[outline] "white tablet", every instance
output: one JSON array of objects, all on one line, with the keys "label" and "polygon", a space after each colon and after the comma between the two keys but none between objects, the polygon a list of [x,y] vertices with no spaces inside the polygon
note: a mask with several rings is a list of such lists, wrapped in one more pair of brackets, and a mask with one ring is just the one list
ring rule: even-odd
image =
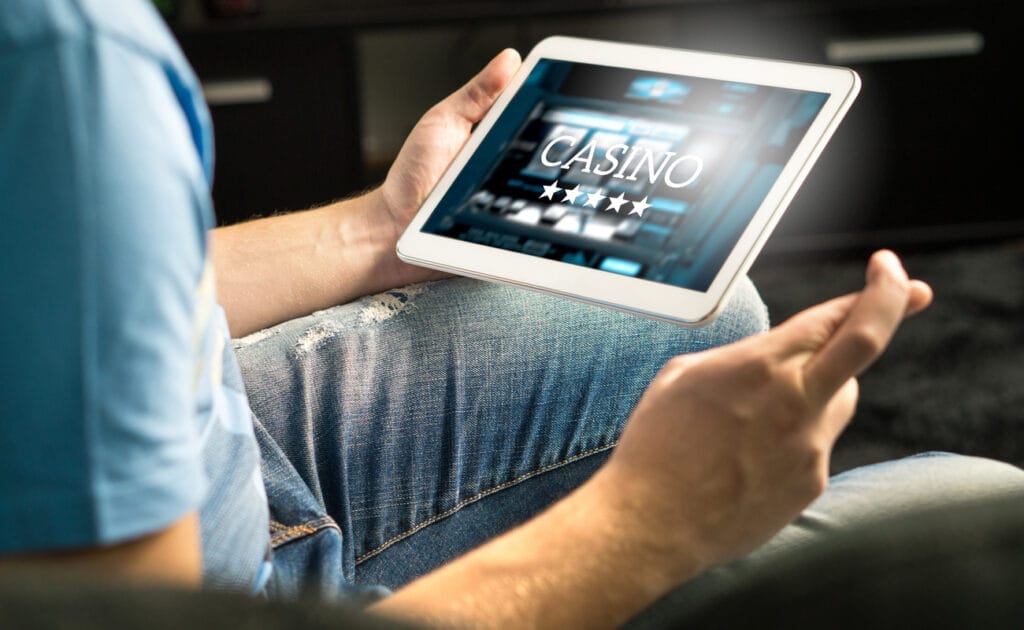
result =
[{"label": "white tablet", "polygon": [[537,44],[397,242],[397,253],[404,261],[467,276],[506,283],[685,325],[705,325],[720,311],[737,279],[746,273],[791,199],[858,93],[860,81],[855,71],[845,68],[554,36]]}]

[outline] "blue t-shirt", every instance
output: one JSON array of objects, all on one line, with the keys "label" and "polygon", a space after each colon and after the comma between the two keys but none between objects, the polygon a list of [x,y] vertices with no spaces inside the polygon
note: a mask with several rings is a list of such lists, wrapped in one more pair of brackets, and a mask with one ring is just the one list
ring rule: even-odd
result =
[{"label": "blue t-shirt", "polygon": [[200,512],[206,585],[249,590],[260,582],[269,543],[267,506],[249,410],[222,309],[217,305],[207,239],[214,222],[210,193],[213,153],[209,116],[194,74],[158,13],[144,0],[2,0],[0,8],[0,438],[0,554],[114,544],[161,530],[194,509]]}]

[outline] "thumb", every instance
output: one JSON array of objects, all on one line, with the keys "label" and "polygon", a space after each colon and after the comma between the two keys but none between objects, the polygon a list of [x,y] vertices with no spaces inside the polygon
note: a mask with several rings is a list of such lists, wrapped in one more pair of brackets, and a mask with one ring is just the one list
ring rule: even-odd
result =
[{"label": "thumb", "polygon": [[520,53],[511,48],[506,48],[493,58],[477,75],[441,103],[443,108],[472,124],[479,122],[508,83],[521,63]]}]

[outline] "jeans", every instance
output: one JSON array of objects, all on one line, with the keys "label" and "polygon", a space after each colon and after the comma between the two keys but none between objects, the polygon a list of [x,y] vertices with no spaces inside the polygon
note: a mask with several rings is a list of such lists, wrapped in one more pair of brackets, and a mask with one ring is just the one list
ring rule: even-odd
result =
[{"label": "jeans", "polygon": [[[675,354],[704,350],[768,329],[768,314],[752,283],[743,281],[718,319],[704,328],[686,328],[503,285],[459,278],[400,288],[290,321],[235,342],[262,452],[262,470],[270,504],[274,570],[266,591],[270,597],[378,598],[534,515],[586,480],[605,460],[637,400],[662,365]],[[993,474],[1023,483],[1015,467],[970,458],[942,457],[956,466],[900,462],[841,476],[810,511],[747,561],[751,563],[852,521],[890,512],[912,503],[975,493],[985,480],[966,471],[997,469]],[[711,572],[679,590],[697,596],[724,588],[740,564]],[[686,606],[686,596],[673,594],[671,606]],[[950,478],[963,482],[950,490]]]}]

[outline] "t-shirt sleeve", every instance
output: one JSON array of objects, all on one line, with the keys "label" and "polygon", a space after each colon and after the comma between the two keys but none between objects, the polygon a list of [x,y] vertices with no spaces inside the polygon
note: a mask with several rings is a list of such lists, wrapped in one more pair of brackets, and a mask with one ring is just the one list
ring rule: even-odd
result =
[{"label": "t-shirt sleeve", "polygon": [[0,269],[0,531],[0,553],[108,544],[158,531],[199,506],[204,490],[195,424],[196,334],[196,292],[204,267],[210,200],[195,134],[166,67],[116,39],[88,32],[0,50]]}]

